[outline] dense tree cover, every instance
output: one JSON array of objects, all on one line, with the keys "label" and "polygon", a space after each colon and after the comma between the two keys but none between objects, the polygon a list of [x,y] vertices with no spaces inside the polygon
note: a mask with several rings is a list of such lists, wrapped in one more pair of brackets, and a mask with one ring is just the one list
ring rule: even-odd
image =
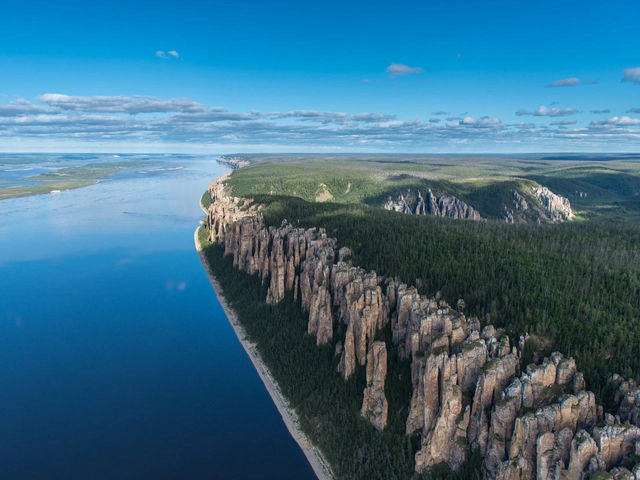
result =
[{"label": "dense tree cover", "polygon": [[297,225],[325,227],[330,235],[337,237],[340,245],[350,246],[354,252],[354,263],[384,275],[394,276],[428,294],[441,291],[450,304],[463,297],[467,304],[467,313],[491,320],[495,326],[504,327],[515,337],[526,332],[541,336],[540,345],[548,350],[552,348],[575,357],[587,380],[587,386],[601,397],[607,376],[613,372],[637,378],[640,369],[640,227],[607,225],[586,222],[535,226],[506,224],[497,222],[476,222],[406,215],[358,205],[310,203],[293,197],[259,196],[255,200],[264,204],[263,214],[267,223],[279,226],[283,218]]},{"label": "dense tree cover", "polygon": [[572,155],[552,156],[530,155],[247,155],[240,156],[251,165],[235,171],[227,182],[237,196],[251,196],[265,194],[295,196],[312,202],[326,189],[338,203],[363,203],[380,207],[390,196],[394,197],[408,190],[432,188],[434,192],[452,194],[475,208],[485,218],[504,218],[505,206],[513,209],[513,191],[518,190],[530,204],[537,204],[531,188],[538,183],[569,199],[578,218],[603,222],[636,223],[640,222],[640,163],[637,155]]},{"label": "dense tree cover", "polygon": [[207,190],[202,196],[201,199],[201,204],[205,209],[209,207],[211,205],[212,201],[211,196]]},{"label": "dense tree cover", "polygon": [[[515,338],[526,332],[534,334],[524,349],[525,363],[555,349],[575,357],[588,385],[605,403],[609,394],[605,380],[612,371],[637,378],[640,367],[640,226],[634,225],[640,211],[638,166],[624,161],[602,163],[555,159],[497,159],[480,157],[468,160],[441,158],[356,158],[348,160],[331,158],[310,161],[296,156],[281,164],[270,164],[267,159],[233,173],[228,183],[234,195],[247,196],[262,204],[266,223],[279,226],[283,219],[304,227],[323,227],[343,245],[354,249],[353,263],[417,286],[422,293],[432,295],[439,290],[450,303],[464,297],[468,313],[505,329]],[[344,326],[338,326],[333,344],[319,349],[306,333],[306,316],[290,298],[273,307],[265,305],[266,287],[259,279],[234,270],[218,246],[208,246],[206,253],[227,297],[283,391],[300,416],[302,427],[327,456],[339,478],[414,478],[414,456],[420,445],[419,435],[409,438],[403,434],[411,393],[410,364],[398,360],[394,347],[390,348],[386,394],[389,401],[389,425],[381,434],[359,416],[365,379],[362,367],[347,383],[338,376],[335,343],[344,337]],[[449,192],[475,206],[487,217],[500,218],[515,189],[529,191],[536,181],[569,198],[579,210],[579,218],[599,220],[556,225],[508,225],[495,221],[476,222],[406,215],[368,206],[382,204],[391,193],[418,187]],[[436,467],[429,478],[479,478],[480,457],[474,454],[458,473],[451,473],[445,465]],[[321,193],[329,191],[335,203],[315,203]],[[391,347],[389,328],[379,334]]]},{"label": "dense tree cover", "polygon": [[[222,288],[222,293],[238,316],[249,338],[256,343],[261,356],[281,388],[283,394],[298,413],[302,428],[322,451],[332,466],[338,479],[414,479],[419,477],[414,471],[414,456],[420,445],[419,436],[407,437],[404,433],[411,392],[410,366],[408,361],[399,361],[392,348],[389,357],[389,372],[385,391],[389,402],[389,424],[382,434],[359,415],[365,383],[365,369],[360,367],[351,379],[345,382],[337,372],[339,358],[335,353],[335,344],[345,331],[338,331],[333,344],[322,347],[315,346],[315,338],[306,334],[306,316],[290,297],[275,306],[265,305],[267,287],[259,278],[234,269],[231,256],[223,257],[223,247],[208,244],[205,231],[200,231],[200,240],[205,246],[205,255]],[[479,479],[480,457],[474,455],[457,473],[451,472],[445,465],[439,466],[425,478],[440,479]],[[379,335],[390,337],[390,327]]]}]

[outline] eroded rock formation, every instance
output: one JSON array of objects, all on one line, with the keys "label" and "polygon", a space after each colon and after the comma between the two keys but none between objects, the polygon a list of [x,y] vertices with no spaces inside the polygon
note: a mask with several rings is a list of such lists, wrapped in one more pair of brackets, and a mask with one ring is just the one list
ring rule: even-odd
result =
[{"label": "eroded rock formation", "polygon": [[222,165],[228,167],[232,169],[237,169],[246,166],[250,164],[249,160],[243,158],[238,156],[230,155],[223,155],[217,158],[217,162]]},{"label": "eroded rock formation", "polygon": [[384,206],[385,209],[409,214],[422,215],[431,215],[452,218],[479,220],[481,218],[479,212],[469,205],[454,196],[449,194],[435,195],[430,188],[423,192],[419,190],[414,191],[408,191],[393,198],[389,197]]},{"label": "eroded rock formation", "polygon": [[541,185],[531,187],[524,187],[530,194],[529,202],[523,193],[513,189],[513,197],[511,202],[504,205],[505,214],[504,218],[507,223],[529,223],[534,222],[543,223],[550,222],[555,223],[573,220],[574,216],[569,200],[562,196],[556,194],[546,187]]},{"label": "eroded rock formation", "polygon": [[[208,210],[207,225],[214,240],[224,245],[225,255],[233,255],[233,265],[268,282],[267,304],[277,304],[290,293],[308,315],[307,333],[315,337],[317,346],[335,342],[340,357],[337,369],[346,381],[358,368],[367,367],[361,414],[380,430],[385,428],[389,406],[384,392],[389,354],[410,360],[413,389],[406,421],[406,435],[421,433],[421,445],[415,457],[415,470],[422,474],[443,461],[456,470],[465,460],[472,449],[483,454],[483,473],[486,478],[511,479],[585,479],[597,472],[609,472],[615,478],[640,478],[640,466],[627,469],[637,453],[640,457],[640,389],[635,382],[615,376],[611,379],[615,393],[616,412],[604,415],[592,392],[585,390],[584,379],[574,360],[555,352],[538,364],[521,365],[524,337],[515,346],[504,333],[490,325],[481,328],[479,320],[465,315],[439,298],[431,298],[419,293],[416,288],[352,265],[349,248],[338,249],[337,241],[327,236],[325,230],[295,228],[284,221],[280,227],[266,227],[257,208],[248,201],[227,196],[221,179],[210,185],[212,203]],[[391,344],[376,340],[376,333],[388,326],[391,331]],[[343,338],[333,339],[340,323],[345,325]]]},{"label": "eroded rock formation", "polygon": [[534,190],[534,194],[554,221],[572,220],[574,216],[569,200],[566,198],[556,194],[544,186],[537,186]]},{"label": "eroded rock formation", "polygon": [[387,400],[384,391],[387,372],[387,352],[385,342],[377,341],[372,343],[367,354],[366,377],[366,387],[363,393],[363,401],[361,411],[361,415],[366,418],[379,430],[383,430],[387,424],[388,406]]}]

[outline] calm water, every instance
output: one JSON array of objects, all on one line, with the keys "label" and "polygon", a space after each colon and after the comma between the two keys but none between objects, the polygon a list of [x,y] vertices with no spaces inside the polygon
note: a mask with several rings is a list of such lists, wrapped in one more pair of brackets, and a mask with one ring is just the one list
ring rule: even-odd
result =
[{"label": "calm water", "polygon": [[[315,479],[301,451],[290,437],[280,417],[233,332],[209,284],[193,245],[193,231],[202,214],[197,203],[208,182],[225,171],[210,157],[151,157],[157,166],[123,172],[98,185],[62,193],[0,201],[0,479],[178,478],[241,479]],[[46,163],[29,165],[38,173],[60,163],[87,161],[87,157],[49,157]],[[0,180],[11,180],[15,167],[0,167]],[[181,170],[159,170],[157,167],[182,165]]]}]

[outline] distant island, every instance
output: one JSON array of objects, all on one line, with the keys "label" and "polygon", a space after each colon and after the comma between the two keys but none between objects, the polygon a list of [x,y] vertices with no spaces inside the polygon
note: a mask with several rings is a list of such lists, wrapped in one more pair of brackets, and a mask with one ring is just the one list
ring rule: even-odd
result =
[{"label": "distant island", "polygon": [[[44,159],[36,157],[29,162],[23,158],[19,158],[20,169],[26,174],[15,182],[2,182],[3,186],[0,190],[0,200],[12,198],[53,193],[94,185],[107,178],[121,171],[150,166],[154,162],[144,161],[120,160],[117,156],[113,161],[90,163],[79,165],[54,168],[47,172],[34,175],[29,174],[30,169],[25,169],[24,165],[43,163]],[[1,158],[0,165],[10,166],[9,159]]]},{"label": "distant island", "polygon": [[640,178],[636,163],[623,156],[616,158],[467,157],[427,156],[235,156],[233,174],[213,181],[203,199],[207,222],[198,231],[200,248],[236,323],[241,341],[250,341],[293,412],[305,437],[317,447],[323,475],[339,478],[478,478],[527,479],[636,478],[640,472],[640,389],[633,379],[640,371],[636,356],[640,343],[640,228],[637,224]]}]

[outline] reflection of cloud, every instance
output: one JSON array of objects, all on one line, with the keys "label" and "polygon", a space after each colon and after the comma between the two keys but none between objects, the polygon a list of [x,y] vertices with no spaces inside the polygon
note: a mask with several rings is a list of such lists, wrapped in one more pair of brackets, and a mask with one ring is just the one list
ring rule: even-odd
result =
[{"label": "reflection of cloud", "polygon": [[186,281],[173,282],[173,281],[168,280],[165,284],[165,290],[168,291],[174,291],[182,292],[186,290],[187,285]]},{"label": "reflection of cloud", "polygon": [[116,261],[116,266],[130,265],[136,262],[135,261],[133,258],[121,258]]},{"label": "reflection of cloud", "polygon": [[22,326],[22,320],[23,320],[21,315],[11,312],[7,312],[6,316],[8,323],[12,324],[16,324],[14,325],[19,328]]}]

